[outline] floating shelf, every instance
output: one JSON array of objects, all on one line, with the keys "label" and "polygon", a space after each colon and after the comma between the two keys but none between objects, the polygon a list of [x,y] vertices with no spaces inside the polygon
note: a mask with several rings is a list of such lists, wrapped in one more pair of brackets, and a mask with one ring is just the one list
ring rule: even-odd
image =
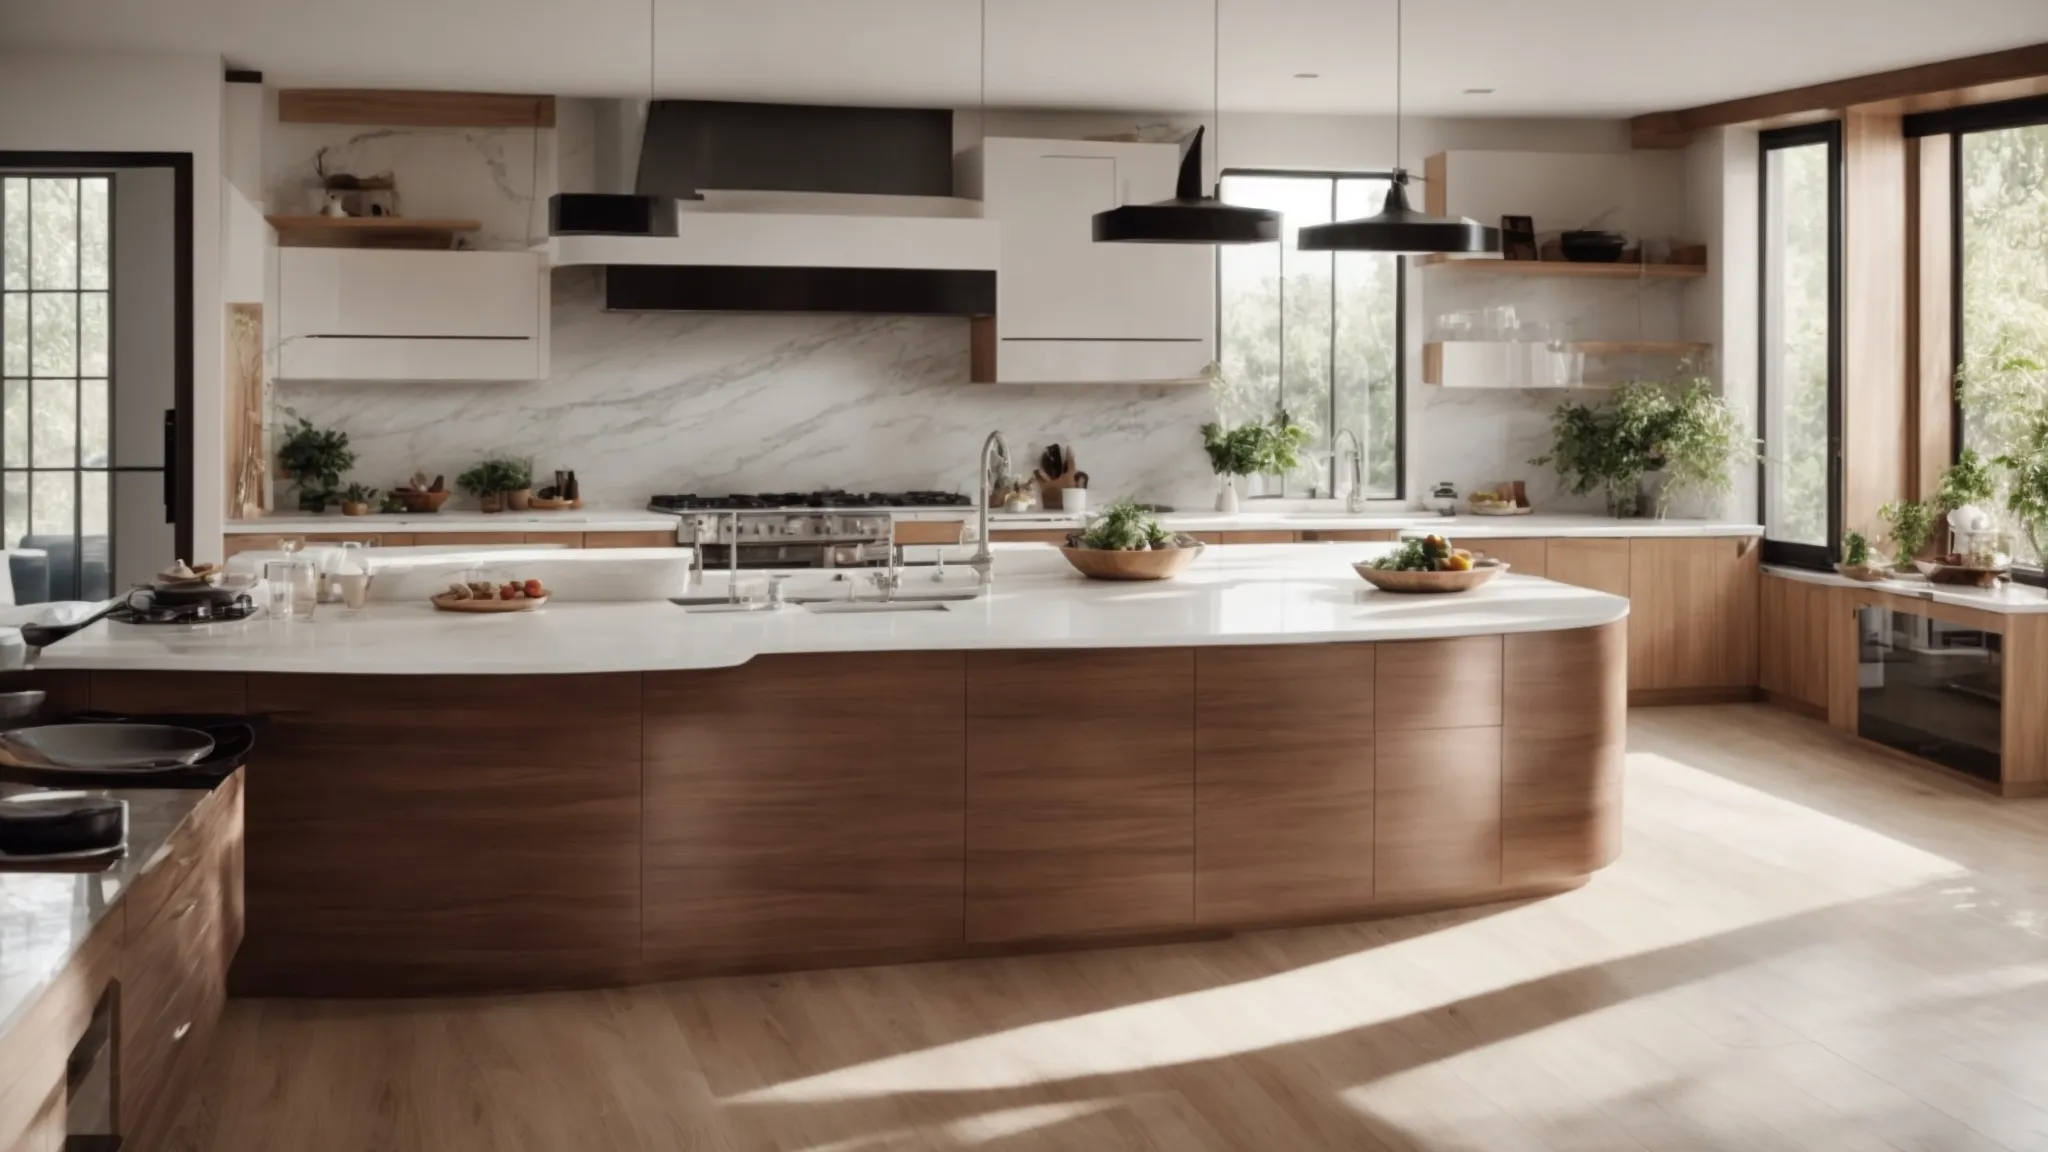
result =
[{"label": "floating shelf", "polygon": [[308,247],[363,247],[452,248],[457,235],[479,231],[483,225],[478,220],[393,217],[332,217],[321,215],[270,215],[265,218],[279,234],[281,245]]},{"label": "floating shelf", "polygon": [[1576,341],[1553,346],[1542,342],[1464,341],[1456,342],[1430,342],[1423,344],[1422,379],[1425,384],[1473,388],[1604,388],[1611,384],[1582,381],[1550,383],[1546,377],[1557,368],[1554,352],[1579,353],[1587,357],[1639,356],[1690,357],[1708,354],[1713,345],[1702,342],[1662,341]]},{"label": "floating shelf", "polygon": [[1618,280],[1680,280],[1703,278],[1709,269],[1703,264],[1584,263],[1546,260],[1513,260],[1461,257],[1438,253],[1424,256],[1418,262],[1419,266],[1453,266],[1496,275]]}]

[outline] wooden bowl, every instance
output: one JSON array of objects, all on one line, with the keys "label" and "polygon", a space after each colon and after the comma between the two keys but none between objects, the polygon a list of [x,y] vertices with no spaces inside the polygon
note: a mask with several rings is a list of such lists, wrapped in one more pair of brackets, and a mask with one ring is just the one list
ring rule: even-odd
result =
[{"label": "wooden bowl", "polygon": [[2001,576],[2006,575],[2009,570],[1994,568],[1976,568],[1957,565],[1949,565],[1934,561],[1915,560],[1915,566],[1930,583],[1988,588],[1994,587]]},{"label": "wooden bowl", "polygon": [[1436,572],[1384,570],[1374,568],[1367,562],[1352,565],[1360,577],[1382,591],[1398,593],[1450,593],[1467,591],[1489,582],[1508,570],[1508,563],[1487,559],[1479,559],[1471,570]]},{"label": "wooden bowl", "polygon": [[484,600],[479,599],[457,600],[447,593],[440,593],[431,598],[433,606],[440,611],[483,614],[533,611],[547,602],[548,596],[530,599],[520,599],[507,601],[498,599]]},{"label": "wooden bowl", "polygon": [[1868,582],[1881,582],[1892,578],[1897,574],[1884,568],[1866,565],[1858,566],[1839,563],[1834,567],[1838,573],[1853,580]]},{"label": "wooden bowl", "polygon": [[436,513],[453,496],[452,491],[446,490],[438,492],[409,489],[394,489],[393,494],[397,495],[409,513]]},{"label": "wooden bowl", "polygon": [[1104,550],[1061,546],[1060,551],[1072,566],[1084,576],[1092,579],[1130,581],[1171,579],[1182,573],[1204,549],[1198,546],[1136,551]]}]

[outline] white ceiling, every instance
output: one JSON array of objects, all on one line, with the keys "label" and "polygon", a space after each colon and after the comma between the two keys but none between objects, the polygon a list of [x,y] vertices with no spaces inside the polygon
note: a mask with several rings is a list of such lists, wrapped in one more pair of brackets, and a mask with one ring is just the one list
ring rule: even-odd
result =
[{"label": "white ceiling", "polygon": [[[1618,116],[1677,107],[2048,40],[2048,0],[1406,0],[1406,106],[1425,115]],[[284,84],[538,91],[567,95],[641,95],[648,85],[648,0],[0,0],[0,44],[211,52]],[[669,96],[929,106],[972,106],[978,98],[979,0],[658,0],[658,91]],[[1209,106],[1211,76],[1210,0],[988,0],[988,103],[999,106],[1176,111]],[[1222,103],[1233,110],[1357,113],[1392,109],[1395,0],[1222,0]],[[1496,88],[1492,96],[1463,95],[1471,87]]]}]

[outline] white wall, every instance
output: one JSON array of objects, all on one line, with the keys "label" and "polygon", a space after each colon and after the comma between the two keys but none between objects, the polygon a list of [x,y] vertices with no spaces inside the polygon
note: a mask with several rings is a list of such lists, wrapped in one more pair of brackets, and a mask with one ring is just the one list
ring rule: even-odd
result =
[{"label": "white wall", "polygon": [[222,370],[225,330],[222,308],[220,195],[223,121],[223,66],[218,56],[189,54],[139,54],[0,49],[0,150],[183,152],[193,156],[194,442],[193,490],[195,550],[203,557],[219,553],[223,503],[222,444]]}]

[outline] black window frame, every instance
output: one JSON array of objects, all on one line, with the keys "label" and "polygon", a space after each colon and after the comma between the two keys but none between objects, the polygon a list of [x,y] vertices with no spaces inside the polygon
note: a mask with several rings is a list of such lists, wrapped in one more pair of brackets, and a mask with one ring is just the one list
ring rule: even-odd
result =
[{"label": "black window frame", "polygon": [[[1964,306],[1964,210],[1963,137],[1972,133],[2048,125],[2048,95],[1914,114],[1902,118],[1902,132],[1907,138],[1949,136],[1949,183],[1950,319],[1950,429],[1949,460],[1951,465],[1962,453],[1966,440],[1965,415],[1957,385],[1965,354]],[[2010,577],[2015,582],[2048,588],[2048,566],[2027,567],[2015,564]]]},{"label": "black window frame", "polygon": [[[1365,500],[1407,500],[1407,329],[1409,260],[1395,256],[1394,399],[1394,483],[1392,495],[1367,493]],[[1330,181],[1332,220],[1337,219],[1338,184],[1344,180],[1392,180],[1396,174],[1388,170],[1323,170],[1234,167],[1220,169],[1212,195],[1222,201],[1222,180],[1233,177],[1320,179]],[[1332,456],[1326,481],[1334,499],[1338,476],[1334,445],[1339,429],[1335,427],[1336,395],[1335,347],[1337,326],[1334,321],[1336,281],[1333,262],[1332,288],[1331,362],[1330,403],[1333,416],[1330,434]],[[1217,246],[1213,263],[1215,339],[1214,360],[1222,363],[1224,314],[1221,296],[1221,246]],[[1280,357],[1280,377],[1276,384],[1276,398],[1284,395],[1286,358]],[[1285,313],[1285,274],[1281,278],[1282,317]],[[1356,433],[1361,453],[1364,447],[1364,435]],[[1361,460],[1361,475],[1370,470]]]},{"label": "black window frame", "polygon": [[[1843,469],[1843,328],[1844,164],[1842,126],[1838,119],[1759,132],[1758,164],[1758,322],[1757,437],[1763,448],[1758,464],[1757,516],[1764,529],[1761,560],[1769,565],[1828,570],[1839,559],[1842,533]],[[1815,144],[1827,145],[1828,187],[1827,510],[1826,543],[1820,545],[1774,540],[1769,536],[1768,475],[1770,449],[1769,346],[1763,337],[1769,323],[1771,265],[1768,258],[1770,153]]]}]

